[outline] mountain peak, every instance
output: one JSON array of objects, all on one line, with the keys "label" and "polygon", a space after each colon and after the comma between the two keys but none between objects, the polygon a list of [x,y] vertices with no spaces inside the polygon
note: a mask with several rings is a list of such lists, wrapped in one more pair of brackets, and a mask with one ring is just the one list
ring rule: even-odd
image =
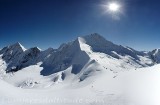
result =
[{"label": "mountain peak", "polygon": [[20,42],[17,42],[11,45],[9,46],[22,46]]},{"label": "mountain peak", "polygon": [[22,44],[18,42],[17,42],[16,43],[9,46],[10,47],[16,48],[20,48],[24,51],[27,49],[23,47],[25,46],[20,45]]},{"label": "mountain peak", "polygon": [[42,50],[38,47],[34,47],[30,49],[34,49],[40,51]]},{"label": "mountain peak", "polygon": [[101,36],[102,37],[100,34],[96,33],[93,33],[88,36]]},{"label": "mountain peak", "polygon": [[21,45],[21,43],[19,42],[17,42],[13,45]]},{"label": "mountain peak", "polygon": [[154,56],[152,56],[154,61],[157,63],[160,63],[160,49],[155,49],[150,53]]},{"label": "mountain peak", "polygon": [[93,50],[99,51],[100,49],[104,49],[103,50],[110,47],[114,47],[116,45],[111,42],[107,40],[102,36],[97,33],[94,33],[92,34],[80,37],[81,38],[85,41],[82,42],[84,42],[92,47]]},{"label": "mountain peak", "polygon": [[91,35],[90,33],[90,36],[97,37],[102,37],[103,38],[100,34],[96,33],[92,33]]},{"label": "mountain peak", "polygon": [[160,51],[160,49],[155,49],[151,52],[155,53],[159,53]]},{"label": "mountain peak", "polygon": [[92,39],[99,40],[97,39],[101,40],[99,39],[104,40],[106,40],[104,37],[97,33],[93,33],[88,35],[82,36],[82,38],[87,39]]},{"label": "mountain peak", "polygon": [[37,54],[41,52],[41,49],[37,47],[35,47],[28,49],[28,52],[31,53]]}]

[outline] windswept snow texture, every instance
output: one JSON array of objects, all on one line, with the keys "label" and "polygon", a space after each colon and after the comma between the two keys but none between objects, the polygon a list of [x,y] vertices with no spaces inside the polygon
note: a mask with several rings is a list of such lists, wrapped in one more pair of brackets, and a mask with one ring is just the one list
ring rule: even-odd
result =
[{"label": "windswept snow texture", "polygon": [[62,105],[106,105],[160,105],[159,96],[160,98],[160,92],[159,90],[160,86],[159,79],[160,81],[159,71],[160,65],[157,63],[160,63],[160,50],[156,49],[152,51],[147,52],[141,51],[137,51],[129,47],[125,47],[120,45],[117,45],[107,40],[95,32],[94,34],[79,37],[73,41],[63,44],[57,49],[49,48],[43,51],[39,48],[35,47],[28,49],[24,48],[20,43],[16,43],[12,45],[7,46],[0,50],[0,86],[0,105],[22,105],[26,104],[37,105],[51,105],[55,104]]}]

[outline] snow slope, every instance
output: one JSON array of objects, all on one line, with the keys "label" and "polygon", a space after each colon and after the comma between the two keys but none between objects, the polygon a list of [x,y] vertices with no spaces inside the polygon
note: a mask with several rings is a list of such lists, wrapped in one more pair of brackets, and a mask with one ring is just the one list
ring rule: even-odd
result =
[{"label": "snow slope", "polygon": [[[100,76],[96,75],[94,76],[98,79],[94,80],[86,80],[83,82],[79,82],[67,83],[68,81],[67,82],[66,80],[67,85],[62,83],[46,89],[25,89],[14,87],[11,85],[1,80],[0,81],[0,104],[5,105],[26,105],[24,104],[31,105],[54,105],[52,104],[61,105],[114,105],[159,105],[160,103],[159,99],[160,95],[160,85],[159,81],[160,81],[159,71],[160,65],[156,65],[152,67],[141,68],[136,70],[121,72],[115,78],[114,75],[111,71],[103,71],[103,72]],[[83,85],[87,83],[88,82],[89,82],[89,85]]]}]

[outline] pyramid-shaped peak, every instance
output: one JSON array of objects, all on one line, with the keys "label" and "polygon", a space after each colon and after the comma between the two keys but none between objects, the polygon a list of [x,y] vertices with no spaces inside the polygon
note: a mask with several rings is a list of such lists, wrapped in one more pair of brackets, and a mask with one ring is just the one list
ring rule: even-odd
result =
[{"label": "pyramid-shaped peak", "polygon": [[111,47],[113,43],[105,39],[104,37],[97,33],[94,33],[92,34],[80,37],[81,38],[85,41],[83,42],[85,42],[91,46],[94,45],[98,46],[111,45]]},{"label": "pyramid-shaped peak", "polygon": [[97,33],[93,33],[89,36],[98,37],[103,37],[99,34]]},{"label": "pyramid-shaped peak", "polygon": [[31,57],[36,57],[41,51],[41,49],[37,47],[33,47],[31,48],[25,51],[27,52],[24,52],[28,55],[33,56]]},{"label": "pyramid-shaped peak", "polygon": [[91,33],[93,34],[83,36],[83,38],[87,38],[96,39],[101,39],[105,40],[105,38],[99,34],[97,33]]},{"label": "pyramid-shaped peak", "polygon": [[19,42],[17,42],[11,45],[12,46],[21,46],[23,45]]},{"label": "pyramid-shaped peak", "polygon": [[20,49],[23,51],[27,50],[26,49],[23,45],[22,47],[22,44],[18,42],[15,43],[9,46],[9,48]]},{"label": "pyramid-shaped peak", "polygon": [[21,43],[20,42],[16,42],[15,45],[21,45]]}]

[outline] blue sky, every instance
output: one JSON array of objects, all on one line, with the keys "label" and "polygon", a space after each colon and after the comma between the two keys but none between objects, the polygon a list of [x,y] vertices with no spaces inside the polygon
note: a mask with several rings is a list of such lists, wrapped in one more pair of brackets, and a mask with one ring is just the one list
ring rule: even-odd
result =
[{"label": "blue sky", "polygon": [[[115,19],[108,13],[104,13],[104,9],[100,5],[110,2],[107,0],[0,0],[0,48],[13,43],[19,42],[27,48],[37,46],[43,49],[50,47],[57,48],[62,43],[67,42],[73,40],[79,36],[83,35],[87,35],[95,32],[100,34],[106,38],[106,39],[118,44],[131,47],[138,50],[151,50],[155,48],[160,48],[160,0],[118,0],[118,2],[122,4],[123,10],[122,9],[123,14],[118,14],[119,20]],[[116,0],[109,0],[114,1]]]}]

